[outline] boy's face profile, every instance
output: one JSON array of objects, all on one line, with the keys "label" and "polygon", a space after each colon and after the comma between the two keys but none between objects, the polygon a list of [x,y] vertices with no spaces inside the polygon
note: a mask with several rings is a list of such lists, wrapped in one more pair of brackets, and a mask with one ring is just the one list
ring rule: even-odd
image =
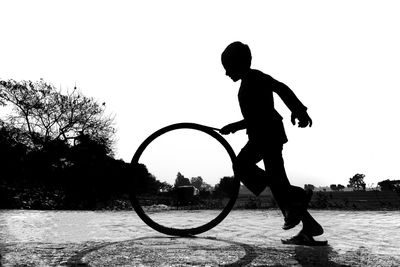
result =
[{"label": "boy's face profile", "polygon": [[241,79],[241,71],[236,67],[232,64],[231,65],[222,63],[226,72],[224,73],[229,77],[235,82]]},{"label": "boy's face profile", "polygon": [[243,78],[243,76],[247,73],[250,68],[251,60],[251,54],[250,50],[247,45],[239,42],[234,42],[227,47],[222,54],[221,57],[222,64],[226,72],[225,74],[229,77],[235,82]]}]

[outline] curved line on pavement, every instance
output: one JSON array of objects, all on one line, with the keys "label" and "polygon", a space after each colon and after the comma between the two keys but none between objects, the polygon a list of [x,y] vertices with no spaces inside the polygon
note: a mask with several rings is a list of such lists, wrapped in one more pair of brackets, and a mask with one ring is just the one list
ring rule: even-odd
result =
[{"label": "curved line on pavement", "polygon": [[82,261],[83,257],[93,252],[103,248],[109,246],[116,244],[121,243],[136,241],[148,239],[194,239],[200,239],[207,240],[224,242],[232,245],[236,245],[242,247],[245,253],[246,254],[235,262],[227,264],[221,265],[220,266],[230,267],[233,266],[244,266],[250,264],[257,256],[256,247],[251,245],[235,241],[215,238],[213,237],[199,237],[195,236],[191,237],[179,237],[157,236],[151,236],[149,237],[141,237],[133,239],[116,242],[109,242],[100,244],[83,250],[70,257],[67,261],[65,265],[70,267],[75,266],[81,266],[90,267],[91,265]]}]

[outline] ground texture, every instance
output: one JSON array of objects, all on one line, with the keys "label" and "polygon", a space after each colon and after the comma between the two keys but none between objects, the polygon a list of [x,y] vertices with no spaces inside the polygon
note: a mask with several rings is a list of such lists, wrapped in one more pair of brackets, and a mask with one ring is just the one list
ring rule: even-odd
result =
[{"label": "ground texture", "polygon": [[120,237],[113,239],[105,237],[97,241],[61,242],[10,242],[0,244],[1,266],[181,266],[400,266],[400,248],[395,246],[395,241],[399,238],[398,229],[394,229],[393,233],[386,236],[381,235],[388,233],[388,229],[377,234],[370,233],[384,226],[383,217],[367,220],[365,215],[348,213],[334,215],[335,219],[322,217],[325,213],[315,213],[316,217],[325,227],[325,233],[322,238],[329,240],[329,245],[324,247],[311,247],[287,245],[281,244],[280,239],[295,234],[296,229],[285,233],[277,224],[282,224],[279,216],[272,214],[268,217],[265,213],[255,212],[238,213],[232,212],[219,226],[197,237],[191,238],[180,238],[167,236],[157,233],[142,223],[135,228],[130,236]]}]

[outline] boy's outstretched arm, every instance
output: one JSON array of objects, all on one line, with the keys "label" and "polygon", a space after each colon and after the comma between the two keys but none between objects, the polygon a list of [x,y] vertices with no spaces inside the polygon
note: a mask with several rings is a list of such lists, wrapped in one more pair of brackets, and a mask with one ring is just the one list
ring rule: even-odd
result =
[{"label": "boy's outstretched arm", "polygon": [[245,120],[240,120],[242,121],[236,121],[238,122],[231,123],[221,128],[220,133],[224,135],[231,134],[229,133],[234,133],[239,130],[246,129],[246,125]]},{"label": "boy's outstretched arm", "polygon": [[298,127],[304,128],[308,126],[312,127],[312,120],[308,114],[307,109],[296,96],[294,93],[288,86],[281,82],[274,80],[275,82],[273,91],[277,93],[286,105],[292,112],[291,119],[292,124],[295,125],[296,123],[296,118],[298,121]]}]

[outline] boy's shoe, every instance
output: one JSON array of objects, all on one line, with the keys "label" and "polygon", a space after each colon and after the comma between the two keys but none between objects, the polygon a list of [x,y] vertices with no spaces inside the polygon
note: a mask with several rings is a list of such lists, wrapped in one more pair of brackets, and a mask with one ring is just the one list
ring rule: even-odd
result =
[{"label": "boy's shoe", "polygon": [[300,233],[293,237],[288,239],[283,239],[280,241],[284,244],[296,245],[313,246],[324,246],[328,244],[328,242],[326,241],[320,241],[314,240],[314,238],[301,232]]},{"label": "boy's shoe", "polygon": [[303,217],[303,216],[307,210],[308,205],[311,199],[313,192],[309,190],[305,192],[305,198],[303,203],[297,203],[288,208],[285,215],[285,221],[283,227],[282,225],[282,229],[287,230],[291,229],[298,225],[301,221]]}]

